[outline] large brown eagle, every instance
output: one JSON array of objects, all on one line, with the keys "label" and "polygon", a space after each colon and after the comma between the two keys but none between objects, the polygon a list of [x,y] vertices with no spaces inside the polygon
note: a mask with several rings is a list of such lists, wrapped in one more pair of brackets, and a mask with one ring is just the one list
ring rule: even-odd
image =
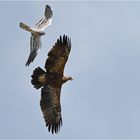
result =
[{"label": "large brown eagle", "polygon": [[64,37],[60,36],[60,37],[55,44],[48,54],[48,57],[46,61],[45,67],[46,71],[45,71],[39,67],[37,68],[33,71],[31,83],[33,84],[36,89],[38,89],[42,87],[41,92],[41,97],[40,104],[46,124],[47,127],[49,132],[56,133],[60,130],[60,127],[62,124],[61,107],[60,102],[61,88],[63,84],[69,80],[72,80],[72,77],[65,77],[63,74],[65,65],[68,59],[69,54],[71,49],[71,40],[65,35],[62,36]]}]

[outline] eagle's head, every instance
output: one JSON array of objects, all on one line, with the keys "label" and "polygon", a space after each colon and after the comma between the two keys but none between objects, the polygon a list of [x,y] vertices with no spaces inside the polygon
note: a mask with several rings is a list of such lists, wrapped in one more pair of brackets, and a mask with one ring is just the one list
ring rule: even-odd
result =
[{"label": "eagle's head", "polygon": [[70,80],[74,80],[73,79],[72,77],[65,77],[65,76],[62,78],[63,82],[64,83]]}]

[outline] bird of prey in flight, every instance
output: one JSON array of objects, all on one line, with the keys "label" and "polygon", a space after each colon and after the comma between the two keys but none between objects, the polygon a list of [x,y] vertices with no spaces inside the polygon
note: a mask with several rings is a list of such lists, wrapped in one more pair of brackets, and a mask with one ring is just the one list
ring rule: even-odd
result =
[{"label": "bird of prey in flight", "polygon": [[45,72],[42,68],[38,67],[33,71],[31,82],[33,86],[37,89],[42,88],[41,91],[41,95],[40,106],[46,123],[46,127],[48,127],[48,131],[52,133],[52,134],[57,133],[58,133],[62,124],[61,108],[60,101],[61,89],[63,84],[69,80],[72,80],[72,77],[67,77],[63,75],[65,65],[68,59],[71,48],[71,40],[65,35],[62,36],[64,37],[60,36],[60,37],[54,45],[53,47],[48,54],[48,57],[45,64]]},{"label": "bird of prey in flight", "polygon": [[41,47],[41,36],[44,35],[45,35],[45,34],[44,30],[50,25],[51,25],[53,13],[50,6],[48,5],[46,5],[44,16],[35,26],[36,27],[31,27],[21,22],[20,23],[20,27],[25,30],[31,32],[30,43],[30,54],[26,63],[26,66],[29,66],[32,61],[33,63],[33,61],[37,55],[38,52]]}]

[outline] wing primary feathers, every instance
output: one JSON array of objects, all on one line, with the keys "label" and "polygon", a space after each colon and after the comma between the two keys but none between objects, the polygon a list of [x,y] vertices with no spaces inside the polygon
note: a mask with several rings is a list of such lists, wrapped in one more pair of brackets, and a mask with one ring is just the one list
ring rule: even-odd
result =
[{"label": "wing primary feathers", "polygon": [[53,16],[53,13],[50,6],[48,5],[46,5],[45,12],[45,16],[46,20],[47,20]]}]

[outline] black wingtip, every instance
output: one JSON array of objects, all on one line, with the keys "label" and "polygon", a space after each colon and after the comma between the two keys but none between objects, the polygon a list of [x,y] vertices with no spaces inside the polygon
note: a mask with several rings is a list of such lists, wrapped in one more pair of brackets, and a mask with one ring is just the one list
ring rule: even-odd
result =
[{"label": "black wingtip", "polygon": [[27,61],[25,65],[27,68],[30,64],[31,63],[27,63]]},{"label": "black wingtip", "polygon": [[71,38],[64,34],[62,37],[61,34],[58,40],[58,42],[60,42],[66,44],[68,44],[66,45],[70,48],[68,49],[71,49]]},{"label": "black wingtip", "polygon": [[25,65],[27,68],[33,61],[32,59],[32,61],[29,59],[28,59]]},{"label": "black wingtip", "polygon": [[21,21],[19,24],[20,28],[22,24],[22,23]]},{"label": "black wingtip", "polygon": [[35,59],[31,59],[31,54],[30,54],[27,61],[25,65],[26,67],[30,65],[30,63]]},{"label": "black wingtip", "polygon": [[47,3],[46,8],[52,9],[51,8]]},{"label": "black wingtip", "polygon": [[28,59],[25,65],[26,67],[30,65],[32,61],[31,61]]},{"label": "black wingtip", "polygon": [[47,18],[51,18],[53,16],[53,12],[51,8],[51,6],[47,5],[46,4],[45,13],[45,17]]}]

